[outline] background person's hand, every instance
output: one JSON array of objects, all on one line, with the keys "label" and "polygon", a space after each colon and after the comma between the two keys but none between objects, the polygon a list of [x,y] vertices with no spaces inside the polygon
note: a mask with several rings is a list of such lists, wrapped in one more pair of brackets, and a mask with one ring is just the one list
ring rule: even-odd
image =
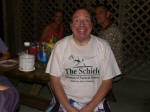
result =
[{"label": "background person's hand", "polygon": [[3,60],[8,60],[6,59],[10,58],[10,53],[7,51],[3,53],[2,56],[1,58],[0,56],[0,61]]}]

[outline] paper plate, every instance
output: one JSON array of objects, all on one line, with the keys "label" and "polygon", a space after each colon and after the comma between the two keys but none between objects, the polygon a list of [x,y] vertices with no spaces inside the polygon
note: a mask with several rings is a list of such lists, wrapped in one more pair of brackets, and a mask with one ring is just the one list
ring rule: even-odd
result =
[{"label": "paper plate", "polygon": [[16,65],[17,63],[17,61],[15,60],[10,59],[8,60],[4,60],[0,61],[0,66],[5,67],[11,67]]}]

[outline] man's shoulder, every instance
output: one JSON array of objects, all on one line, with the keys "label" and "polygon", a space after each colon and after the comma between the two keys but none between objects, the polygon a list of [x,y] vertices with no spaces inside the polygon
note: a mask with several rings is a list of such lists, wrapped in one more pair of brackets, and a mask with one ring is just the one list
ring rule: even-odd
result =
[{"label": "man's shoulder", "polygon": [[101,53],[99,54],[102,54],[107,51],[110,51],[111,49],[109,42],[106,40],[96,36],[91,37],[94,39],[94,47],[95,45],[99,53],[100,50]]},{"label": "man's shoulder", "polygon": [[113,23],[109,28],[110,30],[118,32],[119,31],[120,33],[120,31],[119,27],[115,24]]},{"label": "man's shoulder", "polygon": [[67,46],[67,45],[72,37],[72,35],[68,35],[70,36],[67,36],[60,40],[55,44],[55,47],[59,47],[63,48],[63,47]]},{"label": "man's shoulder", "polygon": [[93,35],[92,36],[92,37],[94,40],[95,41],[99,44],[108,44],[108,41],[100,37]]},{"label": "man's shoulder", "polygon": [[113,25],[112,23],[110,27],[115,28],[113,29],[118,29],[118,27],[114,22]]}]

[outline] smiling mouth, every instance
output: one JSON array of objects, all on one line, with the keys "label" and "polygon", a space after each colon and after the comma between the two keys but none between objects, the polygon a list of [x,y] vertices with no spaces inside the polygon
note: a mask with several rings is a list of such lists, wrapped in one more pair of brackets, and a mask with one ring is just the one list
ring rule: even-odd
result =
[{"label": "smiling mouth", "polygon": [[85,30],[79,30],[79,32],[85,32]]},{"label": "smiling mouth", "polygon": [[82,33],[86,32],[86,29],[79,29],[78,32]]}]

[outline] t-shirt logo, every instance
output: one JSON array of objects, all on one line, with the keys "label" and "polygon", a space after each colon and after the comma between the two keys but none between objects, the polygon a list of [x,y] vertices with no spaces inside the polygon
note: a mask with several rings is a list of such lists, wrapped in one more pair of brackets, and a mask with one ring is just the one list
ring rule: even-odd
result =
[{"label": "t-shirt logo", "polygon": [[66,78],[70,78],[72,82],[73,81],[75,82],[79,81],[82,82],[80,81],[86,82],[93,81],[93,79],[99,78],[100,74],[100,70],[99,70],[98,66],[95,65],[95,58],[97,57],[93,56],[80,57],[78,56],[70,55],[68,58],[69,65],[65,69],[66,74]]},{"label": "t-shirt logo", "polygon": [[74,67],[78,67],[79,65],[84,66],[86,66],[84,62],[84,59],[83,58],[75,57],[72,55],[69,57],[70,58],[68,59],[74,63]]}]

